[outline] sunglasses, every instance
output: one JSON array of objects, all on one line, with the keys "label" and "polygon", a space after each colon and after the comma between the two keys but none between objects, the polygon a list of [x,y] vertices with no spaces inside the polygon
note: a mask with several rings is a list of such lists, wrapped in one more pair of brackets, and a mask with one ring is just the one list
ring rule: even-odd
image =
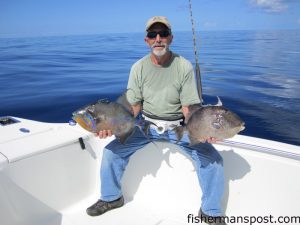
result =
[{"label": "sunglasses", "polygon": [[159,32],[153,31],[151,31],[147,33],[147,37],[151,39],[157,38],[158,33],[161,38],[165,38],[169,36],[170,34],[171,33],[167,30],[162,30],[164,31],[157,31]]}]

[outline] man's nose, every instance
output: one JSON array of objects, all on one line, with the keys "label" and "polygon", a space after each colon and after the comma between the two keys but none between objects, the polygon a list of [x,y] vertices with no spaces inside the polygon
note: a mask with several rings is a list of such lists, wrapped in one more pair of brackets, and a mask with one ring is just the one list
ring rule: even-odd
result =
[{"label": "man's nose", "polygon": [[157,34],[156,37],[156,42],[160,42],[161,40],[161,38],[159,34]]}]

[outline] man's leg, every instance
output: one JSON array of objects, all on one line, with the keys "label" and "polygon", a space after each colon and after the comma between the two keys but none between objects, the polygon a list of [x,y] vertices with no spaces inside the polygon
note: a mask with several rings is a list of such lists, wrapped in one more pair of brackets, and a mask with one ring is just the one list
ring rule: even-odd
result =
[{"label": "man's leg", "polygon": [[[187,134],[185,134],[181,141],[178,142],[178,144],[184,152],[190,155],[196,166],[196,170],[202,191],[202,197],[201,208],[202,212],[207,215],[215,217],[223,215],[221,207],[221,201],[223,196],[224,188],[224,175],[223,162],[222,158],[218,152],[211,144],[207,143],[201,143],[193,146],[189,146],[189,140]],[[169,131],[169,138],[172,143],[176,143],[176,137],[174,131]]]},{"label": "man's leg", "polygon": [[111,201],[116,199],[122,196],[121,185],[121,180],[126,167],[129,161],[130,156],[150,142],[144,135],[139,128],[135,128],[135,130],[131,137],[127,140],[125,144],[121,144],[118,140],[114,140],[111,142],[104,148],[103,153],[100,172],[101,184],[101,199],[105,201]]},{"label": "man's leg", "polygon": [[118,140],[114,140],[107,145],[103,150],[103,153],[100,171],[101,187],[101,195],[100,200],[87,209],[87,214],[94,216],[100,215],[111,209],[115,208],[120,207],[124,204],[124,200],[122,196],[121,184],[121,180],[126,167],[129,161],[130,156],[150,142],[144,135],[139,128],[135,128],[134,132],[128,139],[125,144],[121,144]]}]

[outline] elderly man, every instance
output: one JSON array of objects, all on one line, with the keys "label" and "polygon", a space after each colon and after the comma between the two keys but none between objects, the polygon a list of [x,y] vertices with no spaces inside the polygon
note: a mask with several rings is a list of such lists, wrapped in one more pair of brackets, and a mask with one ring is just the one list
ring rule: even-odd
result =
[{"label": "elderly man", "polygon": [[[133,65],[129,76],[127,98],[132,107],[135,116],[142,112],[144,118],[158,126],[150,126],[149,136],[151,140],[167,140],[172,143],[176,143],[176,136],[173,128],[181,125],[183,120],[189,112],[188,105],[201,103],[197,93],[193,67],[191,63],[182,57],[169,50],[173,37],[171,30],[171,26],[167,18],[162,16],[156,16],[149,19],[146,25],[146,36],[144,40],[151,50],[151,53],[139,60]],[[134,132],[125,144],[121,144],[118,140],[114,140],[104,148],[101,166],[101,197],[96,203],[87,209],[87,214],[91,216],[96,216],[104,213],[109,210],[123,206],[124,201],[121,189],[121,179],[127,164],[131,155],[146,145],[150,142],[138,128]],[[209,143],[205,143],[190,146],[188,136],[185,134],[181,141],[177,143],[184,152],[190,155],[196,166],[196,169],[202,191],[202,201],[199,216],[203,219],[211,217],[210,224],[225,224],[219,219],[222,214],[220,203],[223,194],[224,182],[222,159],[218,152]],[[98,133],[100,138],[105,138],[112,135],[112,131],[106,130]],[[215,140],[208,138],[208,142]]]}]

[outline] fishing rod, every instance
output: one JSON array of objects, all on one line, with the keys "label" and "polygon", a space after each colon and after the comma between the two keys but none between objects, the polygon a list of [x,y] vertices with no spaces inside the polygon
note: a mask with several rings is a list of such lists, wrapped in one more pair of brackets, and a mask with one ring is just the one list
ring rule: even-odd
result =
[{"label": "fishing rod", "polygon": [[194,22],[192,12],[192,4],[191,0],[189,0],[189,4],[190,18],[192,26],[193,37],[194,49],[195,58],[196,66],[195,70],[196,74],[196,79],[197,85],[198,95],[202,104],[203,101],[202,94],[202,87],[201,76],[199,63],[197,51],[196,42],[196,36]]}]

